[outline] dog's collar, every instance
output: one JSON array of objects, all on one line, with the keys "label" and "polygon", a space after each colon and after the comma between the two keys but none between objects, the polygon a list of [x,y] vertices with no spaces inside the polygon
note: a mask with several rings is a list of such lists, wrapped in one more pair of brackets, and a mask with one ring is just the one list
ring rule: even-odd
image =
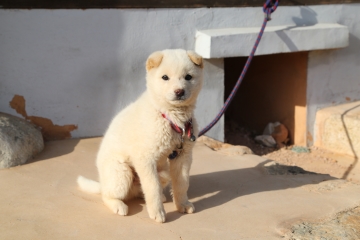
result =
[{"label": "dog's collar", "polygon": [[162,113],[162,117],[168,120],[173,130],[178,133],[182,135],[183,138],[186,134],[191,140],[193,136],[193,130],[192,119],[188,120],[185,125],[185,128],[182,128],[177,125],[173,122],[171,120],[166,114]]},{"label": "dog's collar", "polygon": [[193,134],[193,130],[192,119],[188,120],[185,125],[185,130],[184,128],[180,128],[179,126],[172,122],[170,118],[165,115],[167,114],[162,113],[162,117],[168,120],[173,130],[178,133],[181,134],[181,142],[180,147],[177,147],[177,150],[175,150],[167,157],[171,160],[175,159],[178,155],[182,152],[184,139],[185,135],[186,135],[189,137],[190,141],[194,142],[196,139],[194,135]]}]

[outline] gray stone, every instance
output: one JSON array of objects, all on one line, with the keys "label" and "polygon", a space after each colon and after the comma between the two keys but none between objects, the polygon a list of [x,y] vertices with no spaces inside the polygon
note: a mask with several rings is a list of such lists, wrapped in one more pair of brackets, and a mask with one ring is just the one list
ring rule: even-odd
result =
[{"label": "gray stone", "polygon": [[40,130],[36,128],[36,126],[30,123],[23,119],[7,114],[0,112],[0,169],[8,168],[26,163],[27,161],[31,159],[37,154],[42,151],[44,147],[44,143],[42,135]]}]

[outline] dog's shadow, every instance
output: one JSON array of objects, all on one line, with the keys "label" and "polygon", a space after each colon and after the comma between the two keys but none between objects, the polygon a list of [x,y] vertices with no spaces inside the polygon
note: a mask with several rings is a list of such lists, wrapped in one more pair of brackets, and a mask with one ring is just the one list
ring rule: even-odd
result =
[{"label": "dog's shadow", "polygon": [[140,198],[134,198],[136,199],[132,199],[129,201],[124,202],[127,204],[129,209],[128,216],[132,216],[137,214],[143,211],[144,208],[146,208],[144,199]]},{"label": "dog's shadow", "polygon": [[[318,174],[305,171],[301,168],[284,166],[285,171],[278,171],[282,174],[287,174],[285,175],[271,175],[275,172],[264,165],[270,160],[266,160],[251,168],[245,168],[214,172],[190,176],[190,187],[188,193],[188,197],[193,203],[196,209],[195,214],[204,210],[219,206],[239,197],[252,194],[269,191],[273,191],[300,187],[309,184],[317,184],[327,180],[336,179],[326,174]],[[167,213],[167,222],[173,221],[181,217],[182,214],[174,211]],[[283,194],[287,194],[285,191]]]}]

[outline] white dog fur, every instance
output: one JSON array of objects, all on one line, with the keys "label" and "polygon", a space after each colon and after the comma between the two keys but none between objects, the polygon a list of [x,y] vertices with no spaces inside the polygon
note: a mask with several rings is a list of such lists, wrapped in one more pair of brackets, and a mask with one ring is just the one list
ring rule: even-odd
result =
[{"label": "white dog fur", "polygon": [[[192,150],[194,143],[186,136],[184,137],[183,150],[175,159],[169,161],[168,157],[181,143],[181,135],[172,129],[169,120],[180,127],[184,128],[187,121],[192,120],[194,128],[194,135],[198,134],[197,126],[194,116],[194,111],[196,100],[202,86],[203,78],[203,59],[194,52],[177,49],[155,52],[149,56],[146,63],[147,77],[146,75],[147,90],[133,103],[120,112],[112,121],[104,137],[97,156],[96,164],[99,176],[99,183],[79,176],[78,183],[82,190],[93,193],[101,193],[104,203],[115,213],[122,215],[128,215],[128,206],[122,201],[137,197],[144,197],[150,218],[158,222],[165,222],[165,213],[162,201],[166,200],[162,190],[171,182],[173,202],[180,213],[193,213],[195,209],[192,203],[188,201],[187,191],[189,186],[189,173],[192,161]],[[184,94],[176,94],[182,89]],[[166,115],[168,119],[164,118],[162,114]],[[189,81],[189,74],[192,78]]]}]

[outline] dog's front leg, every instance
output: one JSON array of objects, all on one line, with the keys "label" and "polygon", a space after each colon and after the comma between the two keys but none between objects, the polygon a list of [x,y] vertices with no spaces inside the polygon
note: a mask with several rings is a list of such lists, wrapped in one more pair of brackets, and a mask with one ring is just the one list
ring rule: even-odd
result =
[{"label": "dog's front leg", "polygon": [[162,201],[162,187],[159,178],[156,165],[156,161],[150,162],[152,161],[139,161],[135,166],[136,171],[140,179],[141,184],[144,195],[149,217],[157,222],[161,223],[165,222],[165,213]]},{"label": "dog's front leg", "polygon": [[172,189],[173,201],[178,211],[182,213],[192,213],[196,210],[192,203],[188,201],[187,193],[189,186],[189,173],[192,161],[191,148],[189,152],[184,150],[179,157],[175,159],[170,161],[170,173],[172,185]]}]

